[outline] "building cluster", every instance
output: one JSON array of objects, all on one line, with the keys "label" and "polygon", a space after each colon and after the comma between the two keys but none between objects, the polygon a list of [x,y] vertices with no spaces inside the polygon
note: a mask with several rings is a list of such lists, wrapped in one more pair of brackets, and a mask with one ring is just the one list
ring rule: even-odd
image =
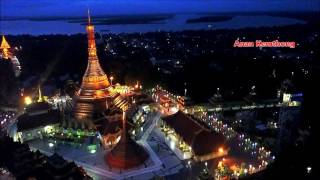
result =
[{"label": "building cluster", "polygon": [[[142,85],[138,83],[132,87],[112,83],[113,77],[108,77],[100,65],[97,52],[94,27],[89,16],[88,23],[86,27],[88,42],[88,61],[87,68],[83,76],[81,86],[76,92],[73,98],[63,98],[58,96],[53,99],[47,99],[43,98],[39,87],[39,97],[36,101],[29,97],[24,98],[26,105],[24,113],[17,118],[17,122],[8,129],[10,135],[14,139],[3,138],[0,146],[4,153],[10,154],[11,159],[2,155],[4,164],[13,175],[18,178],[31,178],[41,179],[45,177],[51,177],[55,179],[90,179],[83,170],[74,163],[67,162],[61,156],[54,154],[48,157],[38,152],[31,152],[27,144],[21,144],[15,141],[26,142],[34,139],[53,138],[57,140],[76,142],[83,144],[87,138],[93,141],[98,139],[98,144],[102,146],[105,151],[104,161],[108,168],[124,170],[145,166],[151,154],[144,146],[136,142],[132,137],[139,138],[144,131],[145,112],[150,111],[150,104],[155,103],[156,109],[164,115],[156,124],[160,134],[168,146],[180,160],[191,160],[203,162],[227,156],[231,148],[228,139],[235,134],[234,130],[219,122],[209,120],[201,122],[187,113],[196,113],[196,108],[191,109],[185,108],[192,103],[187,96],[187,88],[183,96],[175,95],[158,86],[152,89],[149,96],[141,93]],[[176,51],[180,49],[183,53],[200,54],[210,53],[203,47],[198,42],[205,44],[212,41],[195,36],[191,40],[192,47],[187,47],[175,39],[168,32],[165,42]],[[215,112],[226,110],[222,94],[218,88],[216,93],[209,101],[210,105],[197,108],[201,113],[205,114],[210,111]],[[141,47],[147,50],[152,54],[161,53],[154,40],[149,42],[133,41],[128,45],[124,37],[123,41],[126,46]],[[177,57],[169,60],[157,60],[152,56],[151,60],[155,66],[162,66],[162,64],[168,64],[176,69],[180,69],[184,66]],[[2,58],[9,59],[16,63],[10,50],[10,46],[3,36],[0,49]],[[300,102],[294,99],[300,98],[300,94],[284,94],[283,102],[293,106]],[[228,105],[230,110],[236,110],[260,108],[260,104],[241,105]],[[247,101],[253,101],[256,94],[255,88],[251,88]],[[96,146],[87,146],[91,154],[96,152]],[[218,168],[224,169],[223,163],[229,162],[224,160],[219,163]],[[246,145],[256,148],[254,144],[247,140]],[[185,40],[189,38],[176,35],[178,39]],[[269,124],[276,129],[278,124]],[[246,171],[256,172],[250,168]],[[140,106],[149,103],[148,107]],[[152,128],[153,119],[149,125]],[[217,36],[218,41],[222,38]],[[2,144],[6,144],[7,148]]]}]

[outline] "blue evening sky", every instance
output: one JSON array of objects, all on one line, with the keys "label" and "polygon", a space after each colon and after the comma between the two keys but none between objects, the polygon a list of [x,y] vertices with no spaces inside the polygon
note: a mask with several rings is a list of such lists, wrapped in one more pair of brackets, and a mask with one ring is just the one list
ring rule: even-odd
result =
[{"label": "blue evening sky", "polygon": [[132,14],[155,13],[186,13],[213,12],[248,11],[320,11],[320,0],[0,0],[0,5],[1,15],[6,17],[23,16],[83,16],[85,13],[88,7],[92,10],[94,15],[117,14]]}]

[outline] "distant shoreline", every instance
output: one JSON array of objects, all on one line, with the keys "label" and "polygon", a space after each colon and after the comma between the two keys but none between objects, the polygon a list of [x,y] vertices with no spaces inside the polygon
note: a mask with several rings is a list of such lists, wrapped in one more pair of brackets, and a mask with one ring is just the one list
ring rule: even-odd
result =
[{"label": "distant shoreline", "polygon": [[217,22],[230,20],[234,17],[232,16],[201,16],[203,17],[189,19],[185,22],[188,23],[200,23],[213,22]]},{"label": "distant shoreline", "polygon": [[[264,15],[259,16],[257,15],[238,16],[223,14],[225,15],[211,14],[181,14],[151,14],[138,15],[100,16],[92,17],[92,22],[95,24],[97,32],[101,31],[113,33],[117,34],[122,33],[134,33],[138,32],[142,33],[146,32],[163,31],[201,30],[210,29],[238,29],[252,27],[264,27],[281,26],[295,24],[303,24],[309,21],[299,20],[293,17],[290,18]],[[9,34],[31,34],[35,35],[48,34],[75,34],[84,32],[84,27],[87,21],[87,17],[45,17],[41,18],[37,17],[31,18],[11,18],[1,22],[2,32]]]},{"label": "distant shoreline", "polygon": [[[137,24],[159,24],[164,23],[163,21],[170,19],[174,17],[174,15],[147,15],[143,16],[118,16],[102,18],[98,18],[92,21],[96,25],[118,25]],[[79,23],[82,25],[86,25],[87,19],[78,19],[80,20],[75,20],[67,21],[70,23]]]}]

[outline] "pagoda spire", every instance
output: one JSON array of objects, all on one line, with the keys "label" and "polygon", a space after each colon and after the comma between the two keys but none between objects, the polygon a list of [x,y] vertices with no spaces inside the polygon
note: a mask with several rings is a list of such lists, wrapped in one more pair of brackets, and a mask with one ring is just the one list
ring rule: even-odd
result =
[{"label": "pagoda spire", "polygon": [[90,10],[88,8],[88,25],[91,25],[91,21]]},{"label": "pagoda spire", "polygon": [[6,40],[4,35],[2,36],[2,40],[1,44],[0,49],[2,52],[4,58],[7,59],[9,58],[9,49],[11,48],[9,44]]},{"label": "pagoda spire", "polygon": [[4,34],[3,36],[2,34],[2,42],[0,48],[1,49],[10,49],[11,48],[9,44],[5,38]]},{"label": "pagoda spire", "polygon": [[90,11],[88,9],[88,23],[86,27],[88,42],[88,62],[86,71],[82,79],[82,83],[79,91],[77,95],[77,98],[75,106],[75,115],[76,119],[86,119],[91,118],[93,113],[106,111],[107,107],[106,99],[109,97],[109,92],[110,84],[107,76],[101,67],[98,59],[96,46],[95,39],[95,35],[94,26],[91,21]]},{"label": "pagoda spire", "polygon": [[86,28],[88,36],[88,48],[89,60],[92,59],[90,60],[94,59],[91,57],[96,57],[97,55],[96,45],[95,40],[95,36],[94,27],[91,23],[91,19],[90,12],[88,9],[88,23]]}]

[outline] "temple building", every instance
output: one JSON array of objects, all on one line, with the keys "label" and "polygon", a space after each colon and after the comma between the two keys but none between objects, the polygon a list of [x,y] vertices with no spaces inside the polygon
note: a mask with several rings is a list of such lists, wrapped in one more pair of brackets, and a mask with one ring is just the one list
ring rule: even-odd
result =
[{"label": "temple building", "polygon": [[12,49],[8,42],[7,41],[5,37],[6,36],[2,36],[2,41],[0,47],[0,57],[1,57],[6,60],[11,60],[12,66],[13,64],[13,69],[16,77],[18,77],[19,76],[21,72],[21,68],[20,63],[18,59],[13,53],[11,50]]},{"label": "temple building", "polygon": [[18,120],[16,125],[17,127],[16,132],[17,130],[17,136],[14,136],[15,133],[11,133],[15,139],[16,138],[21,142],[23,142],[35,139],[42,138],[42,134],[45,133],[49,133],[54,130],[52,129],[57,129],[61,123],[60,120],[61,119],[59,111],[55,110],[53,110],[49,104],[45,102],[37,102],[39,103],[34,103],[30,105],[27,109],[26,113],[25,113],[18,117]]},{"label": "temple building", "polygon": [[60,126],[61,122],[61,115],[58,110],[53,108],[51,104],[44,100],[39,86],[39,93],[37,101],[27,105],[24,110],[24,113],[17,117],[17,121],[11,126],[9,130],[9,134],[13,139],[15,141],[26,142],[34,139],[43,138],[42,135],[44,133],[49,133]]},{"label": "temple building", "polygon": [[74,112],[75,118],[79,121],[85,123],[87,127],[93,128],[93,123],[89,121],[93,117],[95,113],[100,113],[105,111],[108,107],[108,100],[110,97],[109,91],[111,87],[107,76],[101,67],[99,63],[99,58],[98,60],[96,45],[95,40],[94,27],[91,23],[90,15],[88,12],[88,25],[86,26],[88,41],[88,63],[86,71],[83,77],[82,82],[80,89],[77,94],[75,99]]},{"label": "temple building", "polygon": [[187,115],[180,111],[172,115],[162,118],[162,120],[159,124],[162,132],[166,140],[165,141],[168,145],[176,154],[180,159],[187,159],[192,158],[198,161],[204,161],[216,158],[227,155],[229,150],[225,137],[220,133],[215,133],[204,127],[193,119]]},{"label": "temple building", "polygon": [[117,144],[110,152],[106,154],[105,158],[106,162],[110,168],[123,169],[128,169],[139,166],[144,164],[144,162],[148,159],[149,155],[145,150],[143,147],[138,144],[133,140],[131,138],[126,128],[126,116],[124,112],[123,114],[123,126],[120,140]]}]

